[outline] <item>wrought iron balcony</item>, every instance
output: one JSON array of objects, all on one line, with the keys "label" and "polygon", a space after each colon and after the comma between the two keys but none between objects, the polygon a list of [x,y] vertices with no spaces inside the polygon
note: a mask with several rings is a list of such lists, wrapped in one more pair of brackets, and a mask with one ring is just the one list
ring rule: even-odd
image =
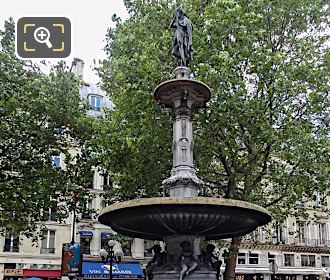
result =
[{"label": "wrought iron balcony", "polygon": [[82,254],[87,255],[91,255],[91,253],[90,246],[81,246],[81,248]]},{"label": "wrought iron balcony", "polygon": [[14,246],[6,245],[5,244],[4,249],[3,251],[6,252],[19,252],[19,246]]},{"label": "wrought iron balcony", "polygon": [[252,238],[250,237],[244,238],[243,243],[265,244],[284,245],[304,246],[315,247],[330,247],[330,240],[320,239],[300,238],[291,237],[287,238],[276,238],[268,237],[260,236],[262,237]]},{"label": "wrought iron balcony", "polygon": [[41,248],[40,251],[41,254],[54,254],[55,252],[55,248]]},{"label": "wrought iron balcony", "polygon": [[330,247],[330,240],[326,240],[303,238],[294,238],[296,239],[290,240],[292,241],[284,244],[286,244],[301,245],[315,247]]},{"label": "wrought iron balcony", "polygon": [[86,213],[82,213],[82,219],[89,220],[93,219],[92,218],[92,213],[89,211],[84,212]]}]

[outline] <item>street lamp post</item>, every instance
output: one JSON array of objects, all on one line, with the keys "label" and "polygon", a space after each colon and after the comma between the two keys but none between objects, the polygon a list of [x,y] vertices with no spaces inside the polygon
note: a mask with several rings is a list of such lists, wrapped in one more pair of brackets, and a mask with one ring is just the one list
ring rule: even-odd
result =
[{"label": "street lamp post", "polygon": [[278,270],[278,266],[276,262],[276,261],[272,262],[271,262],[269,266],[271,272],[273,276],[273,280],[276,280],[276,273]]},{"label": "street lamp post", "polygon": [[103,263],[108,263],[109,261],[110,267],[109,272],[110,276],[110,280],[114,279],[113,278],[112,269],[114,261],[115,262],[119,263],[121,261],[121,257],[123,254],[124,253],[120,250],[116,250],[115,252],[114,248],[116,244],[116,241],[112,240],[109,240],[108,242],[108,246],[105,247],[107,248],[101,249],[99,252],[99,256],[100,254]]},{"label": "street lamp post", "polygon": [[71,199],[71,202],[73,206],[72,211],[72,216],[71,233],[71,244],[74,244],[75,242],[75,232],[76,216],[76,209],[77,201],[78,201],[76,193],[74,193]]}]

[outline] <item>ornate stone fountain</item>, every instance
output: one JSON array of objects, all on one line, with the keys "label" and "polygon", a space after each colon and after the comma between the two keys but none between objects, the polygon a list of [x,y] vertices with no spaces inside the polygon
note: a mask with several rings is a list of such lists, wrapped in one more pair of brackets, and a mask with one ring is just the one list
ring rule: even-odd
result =
[{"label": "ornate stone fountain", "polygon": [[156,255],[147,272],[154,280],[195,279],[216,280],[219,268],[215,262],[208,263],[207,259],[212,252],[201,252],[200,247],[201,242],[205,240],[214,240],[244,235],[267,223],[271,220],[269,213],[262,207],[246,202],[227,199],[203,197],[198,197],[198,192],[204,183],[197,177],[193,162],[193,145],[192,114],[200,108],[205,107],[211,96],[210,88],[203,83],[191,78],[191,72],[187,66],[191,56],[191,48],[187,42],[191,42],[190,22],[181,9],[177,9],[176,16],[170,26],[177,30],[172,54],[180,59],[181,65],[174,70],[172,80],[165,81],[156,88],[154,94],[155,99],[158,103],[172,109],[173,117],[173,165],[170,177],[163,181],[163,185],[169,188],[170,197],[162,197],[139,199],[114,204],[103,209],[99,218],[100,223],[110,226],[116,232],[133,237],[154,240],[163,240],[166,244],[166,252],[155,251]]}]

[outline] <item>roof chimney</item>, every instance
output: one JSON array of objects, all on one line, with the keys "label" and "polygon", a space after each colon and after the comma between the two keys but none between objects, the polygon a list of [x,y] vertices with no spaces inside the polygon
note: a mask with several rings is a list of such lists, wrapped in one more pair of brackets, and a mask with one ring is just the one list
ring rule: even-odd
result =
[{"label": "roof chimney", "polygon": [[323,122],[328,128],[330,125],[330,111],[325,117],[323,120]]},{"label": "roof chimney", "polygon": [[71,69],[70,71],[75,74],[83,78],[84,66],[84,62],[83,60],[78,58],[74,58],[73,63],[72,61]]}]

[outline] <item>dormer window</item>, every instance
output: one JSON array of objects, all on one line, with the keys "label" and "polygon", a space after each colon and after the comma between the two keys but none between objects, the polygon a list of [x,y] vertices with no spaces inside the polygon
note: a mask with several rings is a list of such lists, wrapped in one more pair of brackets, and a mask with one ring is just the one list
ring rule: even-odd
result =
[{"label": "dormer window", "polygon": [[97,95],[89,95],[89,103],[91,107],[91,109],[97,111],[101,111],[102,101],[102,97]]},{"label": "dormer window", "polygon": [[52,156],[52,164],[54,168],[60,168],[61,166],[61,156]]}]

